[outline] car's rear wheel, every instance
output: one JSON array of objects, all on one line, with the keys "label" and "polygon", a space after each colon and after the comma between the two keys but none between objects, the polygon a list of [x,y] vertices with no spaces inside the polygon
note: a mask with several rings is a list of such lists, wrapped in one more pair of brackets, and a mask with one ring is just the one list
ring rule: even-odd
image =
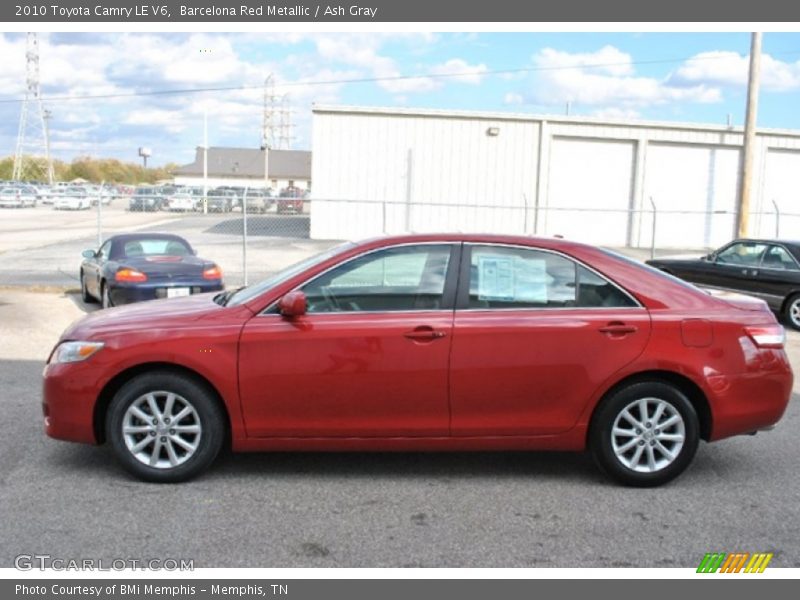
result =
[{"label": "car's rear wheel", "polygon": [[656,381],[644,381],[631,384],[620,389],[604,400],[594,417],[590,434],[590,449],[596,462],[603,471],[615,480],[626,485],[641,487],[657,486],[668,482],[684,471],[692,461],[699,442],[699,423],[695,409],[684,393],[672,384]]},{"label": "car's rear wheel", "polygon": [[784,308],[784,316],[787,323],[790,327],[796,330],[800,330],[800,294],[793,294],[787,301]]},{"label": "car's rear wheel", "polygon": [[119,460],[126,469],[139,478],[148,481],[166,483],[185,481],[197,475],[209,467],[221,449],[225,435],[224,415],[212,392],[205,386],[188,376],[163,371],[142,374],[125,384],[113,398],[106,418],[106,433]]}]

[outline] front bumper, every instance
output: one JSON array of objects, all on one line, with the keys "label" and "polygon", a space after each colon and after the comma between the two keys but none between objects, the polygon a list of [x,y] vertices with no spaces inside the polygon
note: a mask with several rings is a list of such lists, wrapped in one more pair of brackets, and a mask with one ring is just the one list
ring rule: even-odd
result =
[{"label": "front bumper", "polygon": [[45,431],[48,436],[57,439],[84,443],[97,444],[98,440],[94,428],[94,409],[100,388],[97,369],[93,367],[91,361],[81,363],[49,364],[45,367],[43,381],[43,400],[42,405]]}]

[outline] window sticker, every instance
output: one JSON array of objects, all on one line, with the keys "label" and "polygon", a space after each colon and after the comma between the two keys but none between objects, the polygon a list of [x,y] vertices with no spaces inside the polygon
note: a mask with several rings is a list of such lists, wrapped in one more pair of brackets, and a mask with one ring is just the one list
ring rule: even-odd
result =
[{"label": "window sticker", "polygon": [[548,283],[553,279],[548,274],[546,270],[546,261],[543,259],[524,259],[517,257],[515,268],[516,279],[515,286],[515,300],[519,302],[547,304],[548,300]]},{"label": "window sticker", "polygon": [[479,255],[478,260],[478,296],[480,300],[489,301],[497,301],[543,303],[547,303],[547,276],[545,259],[522,259],[518,257],[503,255]]}]

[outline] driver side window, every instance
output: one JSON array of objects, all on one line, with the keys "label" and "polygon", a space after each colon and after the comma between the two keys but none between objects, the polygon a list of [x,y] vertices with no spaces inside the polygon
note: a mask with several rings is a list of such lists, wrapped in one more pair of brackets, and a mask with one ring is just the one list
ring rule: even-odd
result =
[{"label": "driver side window", "polygon": [[451,245],[422,245],[391,248],[371,253],[354,259],[316,278],[300,289],[307,295],[307,313],[366,311],[371,312],[384,312],[414,310],[436,310],[441,308],[446,276],[451,252]]},{"label": "driver side window", "polygon": [[758,266],[767,244],[752,242],[741,242],[733,244],[722,251],[717,255],[716,262],[726,264],[749,266]]}]

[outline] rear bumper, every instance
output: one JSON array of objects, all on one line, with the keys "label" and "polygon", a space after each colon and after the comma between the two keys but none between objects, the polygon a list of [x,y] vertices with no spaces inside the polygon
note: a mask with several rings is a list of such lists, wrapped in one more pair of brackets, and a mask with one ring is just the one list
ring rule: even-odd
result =
[{"label": "rear bumper", "polygon": [[748,361],[746,372],[734,376],[717,374],[706,377],[706,383],[711,391],[709,398],[712,414],[712,426],[710,440],[718,440],[733,436],[772,429],[782,417],[791,398],[793,381],[793,375],[785,350],[766,350],[762,349],[753,354]]},{"label": "rear bumper", "polygon": [[161,299],[170,297],[168,290],[178,288],[188,288],[191,295],[219,291],[224,287],[221,280],[211,281],[191,281],[147,282],[139,284],[127,284],[113,283],[109,289],[109,294],[112,305],[116,306],[150,300]]}]

